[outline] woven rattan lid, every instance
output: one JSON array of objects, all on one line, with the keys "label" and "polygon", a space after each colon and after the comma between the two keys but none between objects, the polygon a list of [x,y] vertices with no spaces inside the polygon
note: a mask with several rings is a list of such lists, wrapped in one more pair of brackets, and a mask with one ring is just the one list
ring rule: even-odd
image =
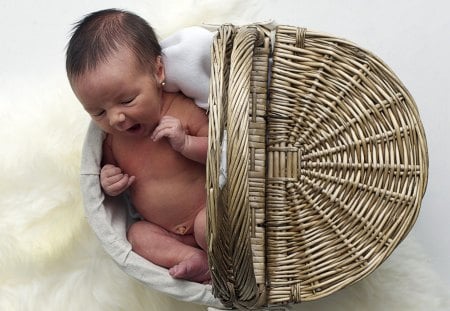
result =
[{"label": "woven rattan lid", "polygon": [[[414,100],[393,72],[378,57],[346,40],[290,26],[278,26],[274,38],[267,114],[261,121],[265,130],[265,202],[263,220],[254,221],[255,208],[244,200],[236,199],[242,191],[242,181],[237,184],[229,183],[223,192],[210,177],[209,183],[210,241],[210,261],[216,293],[225,303],[248,307],[259,304],[276,304],[314,300],[330,294],[368,275],[387,258],[410,230],[416,220],[427,183],[428,163],[427,149],[424,131]],[[212,103],[223,102],[229,112],[239,109],[242,119],[224,113],[218,119],[221,126],[214,129],[212,144],[219,144],[222,131],[237,124],[251,124],[253,101],[260,101],[249,88],[244,101],[210,97]],[[248,268],[261,260],[248,255],[249,249],[255,250],[253,234],[264,227],[264,256],[265,281],[254,281],[256,272],[248,272]],[[228,173],[241,176],[245,181],[251,178],[252,150],[235,152],[233,157],[228,157],[228,162],[247,161],[249,169]],[[241,71],[221,71],[227,73],[212,78],[211,84],[225,86],[224,78],[242,86],[239,90],[252,87],[247,83],[239,84],[236,80],[249,78],[232,75]],[[240,239],[220,236],[243,231],[247,230]],[[251,134],[244,131],[241,140],[252,141]],[[230,200],[241,202],[239,207],[228,208]],[[235,61],[224,56],[224,66]],[[211,149],[211,155],[218,153],[217,146]],[[249,107],[233,107],[247,102]],[[252,198],[247,189],[243,195]]]}]

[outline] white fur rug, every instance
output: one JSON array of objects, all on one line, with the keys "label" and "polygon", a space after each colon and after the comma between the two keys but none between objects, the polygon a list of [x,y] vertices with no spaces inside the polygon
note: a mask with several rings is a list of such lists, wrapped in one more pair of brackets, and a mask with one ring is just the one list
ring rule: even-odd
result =
[{"label": "white fur rug", "polygon": [[[205,306],[180,302],[145,287],[122,272],[104,252],[84,219],[78,177],[81,147],[88,119],[65,82],[65,77],[61,76],[45,83],[40,81],[40,88],[27,87],[27,93],[15,98],[6,95],[12,90],[0,89],[0,103],[2,107],[0,114],[0,136],[1,142],[0,169],[0,310],[154,310],[206,310]],[[428,261],[426,254],[410,235],[397,249],[387,261],[368,277],[358,283],[319,301],[301,304],[291,308],[295,310],[450,310],[449,291],[441,283]],[[193,19],[200,21],[201,14],[197,12]],[[229,12],[225,12],[220,21],[225,20]],[[215,3],[210,1],[208,9],[212,8]],[[213,16],[219,16],[217,9]],[[185,20],[184,24],[193,24]],[[21,93],[17,87],[16,94]]]}]

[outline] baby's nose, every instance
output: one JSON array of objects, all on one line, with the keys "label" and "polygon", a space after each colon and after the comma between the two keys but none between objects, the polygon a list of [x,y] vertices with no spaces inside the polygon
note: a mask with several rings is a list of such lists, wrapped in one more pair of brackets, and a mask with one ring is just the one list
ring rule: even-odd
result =
[{"label": "baby's nose", "polygon": [[124,122],[126,118],[124,114],[122,112],[118,112],[112,114],[109,119],[110,123],[111,126],[114,127],[118,128]]}]

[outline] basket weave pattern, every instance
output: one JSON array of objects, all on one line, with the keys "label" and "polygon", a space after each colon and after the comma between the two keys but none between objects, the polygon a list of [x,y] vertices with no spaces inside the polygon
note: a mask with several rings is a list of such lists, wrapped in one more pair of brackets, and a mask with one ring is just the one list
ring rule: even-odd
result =
[{"label": "basket weave pattern", "polygon": [[[232,25],[226,25],[220,28],[212,49],[212,75],[218,83],[211,83],[210,101],[210,123],[209,150],[207,170],[207,184],[209,188],[208,212],[209,222],[209,258],[215,293],[220,297],[226,306],[240,305],[244,309],[264,302],[260,302],[266,279],[265,258],[265,231],[263,226],[265,222],[266,129],[265,124],[267,97],[268,59],[270,48],[268,36],[262,27],[253,26],[242,28],[237,33]],[[228,180],[224,190],[217,187],[224,130],[227,134],[227,154]]]},{"label": "basket weave pattern", "polygon": [[[366,276],[383,262],[406,235],[416,220],[427,181],[428,158],[424,132],[414,100],[392,71],[376,56],[346,40],[289,26],[277,26],[273,48],[269,100],[266,108],[268,48],[270,33],[260,26],[238,28],[228,25],[221,28],[214,43],[210,103],[210,147],[208,159],[208,177],[209,257],[215,294],[227,305],[248,308],[269,304],[292,303],[322,298]],[[219,189],[217,183],[223,130],[228,132],[227,158],[228,180],[224,189]]]}]

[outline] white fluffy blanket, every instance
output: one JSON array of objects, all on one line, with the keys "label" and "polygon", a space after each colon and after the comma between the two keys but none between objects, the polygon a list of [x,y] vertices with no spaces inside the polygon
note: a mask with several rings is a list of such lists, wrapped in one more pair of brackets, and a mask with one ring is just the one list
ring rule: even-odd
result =
[{"label": "white fluffy blanket", "polygon": [[[180,302],[145,287],[118,269],[109,256],[105,254],[84,218],[79,187],[79,166],[81,147],[88,121],[87,117],[72,94],[63,75],[47,83],[45,88],[39,80],[40,87],[27,87],[27,93],[18,99],[5,96],[12,90],[0,89],[0,138],[1,142],[0,167],[0,310],[206,310],[205,306]],[[427,262],[427,256],[410,235],[385,262],[371,275],[358,283],[319,301],[294,306],[295,310],[450,310],[449,295]],[[209,13],[221,23],[231,16],[228,3],[225,7],[217,7],[217,2],[209,1],[203,14]],[[199,22],[205,21],[200,11],[191,18]],[[183,19],[185,25],[194,24]],[[167,27],[166,33],[175,30]]]}]

